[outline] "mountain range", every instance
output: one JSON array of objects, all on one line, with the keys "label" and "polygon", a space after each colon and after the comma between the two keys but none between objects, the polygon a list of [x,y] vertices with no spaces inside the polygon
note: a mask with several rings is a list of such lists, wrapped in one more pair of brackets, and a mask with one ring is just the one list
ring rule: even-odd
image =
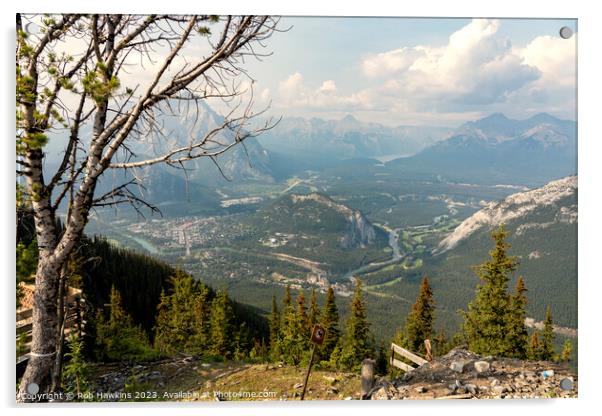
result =
[{"label": "mountain range", "polygon": [[482,119],[461,125],[450,137],[427,148],[412,157],[397,159],[387,163],[392,167],[403,171],[435,174],[446,178],[451,181],[467,181],[473,183],[503,183],[517,185],[540,186],[553,179],[576,174],[577,170],[577,155],[576,122],[558,119],[548,114],[539,114],[524,120],[509,119],[502,114],[496,113]]}]

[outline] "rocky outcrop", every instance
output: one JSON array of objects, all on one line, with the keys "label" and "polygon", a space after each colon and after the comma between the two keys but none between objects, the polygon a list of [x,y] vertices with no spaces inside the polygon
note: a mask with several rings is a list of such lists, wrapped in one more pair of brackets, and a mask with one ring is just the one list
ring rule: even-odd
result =
[{"label": "rocky outcrop", "polygon": [[426,399],[499,399],[577,397],[578,391],[577,378],[566,366],[556,363],[528,361],[495,357],[483,357],[463,349],[455,349],[446,355],[421,366],[399,378],[391,380],[384,378],[377,381],[369,396],[373,400]]},{"label": "rocky outcrop", "polygon": [[[556,205],[562,199],[577,194],[577,176],[570,176],[565,178],[551,182],[540,188],[513,194],[501,201],[492,202],[465,220],[450,234],[439,243],[436,252],[441,253],[453,248],[479,230],[483,228],[491,229],[502,224],[506,224],[511,221],[519,219],[543,207]],[[530,228],[544,228],[557,222],[573,223],[577,221],[577,205],[558,206],[556,215],[548,222],[539,222],[520,225],[517,230],[518,234]]]}]

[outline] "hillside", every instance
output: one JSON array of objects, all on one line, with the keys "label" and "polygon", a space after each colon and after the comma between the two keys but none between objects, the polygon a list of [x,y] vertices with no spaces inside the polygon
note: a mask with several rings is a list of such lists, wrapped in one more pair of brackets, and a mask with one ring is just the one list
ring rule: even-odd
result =
[{"label": "hillside", "polygon": [[359,211],[337,202],[322,194],[313,193],[309,194],[293,194],[282,196],[241,221],[252,230],[246,238],[245,244],[261,245],[261,249],[271,253],[283,254],[305,259],[319,263],[329,272],[344,272],[375,258],[386,257],[387,233],[375,226]]},{"label": "hillside", "polygon": [[440,293],[440,302],[452,310],[464,309],[467,301],[472,298],[478,280],[470,267],[481,262],[486,258],[491,242],[489,235],[492,229],[503,223],[509,234],[510,254],[518,256],[520,264],[514,279],[520,274],[524,277],[528,290],[528,313],[537,320],[543,319],[546,306],[550,304],[556,322],[561,325],[577,328],[577,176],[571,176],[548,184],[541,188],[514,194],[498,202],[491,203],[464,221],[440,242],[432,258],[425,265],[424,272],[432,276],[436,293]]}]

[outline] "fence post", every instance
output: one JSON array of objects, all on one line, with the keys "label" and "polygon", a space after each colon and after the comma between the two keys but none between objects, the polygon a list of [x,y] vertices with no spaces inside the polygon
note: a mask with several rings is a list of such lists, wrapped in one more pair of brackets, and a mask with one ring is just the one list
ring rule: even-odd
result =
[{"label": "fence post", "polygon": [[361,395],[362,399],[366,399],[368,394],[371,390],[374,384],[375,370],[375,361],[372,359],[364,359],[362,363],[361,372]]}]

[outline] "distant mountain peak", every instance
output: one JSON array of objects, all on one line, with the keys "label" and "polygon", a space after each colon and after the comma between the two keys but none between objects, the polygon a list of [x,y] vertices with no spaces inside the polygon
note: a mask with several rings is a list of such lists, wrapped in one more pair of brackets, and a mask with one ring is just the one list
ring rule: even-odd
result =
[{"label": "distant mountain peak", "polygon": [[346,122],[360,122],[351,114],[346,114],[341,120],[341,121]]}]

